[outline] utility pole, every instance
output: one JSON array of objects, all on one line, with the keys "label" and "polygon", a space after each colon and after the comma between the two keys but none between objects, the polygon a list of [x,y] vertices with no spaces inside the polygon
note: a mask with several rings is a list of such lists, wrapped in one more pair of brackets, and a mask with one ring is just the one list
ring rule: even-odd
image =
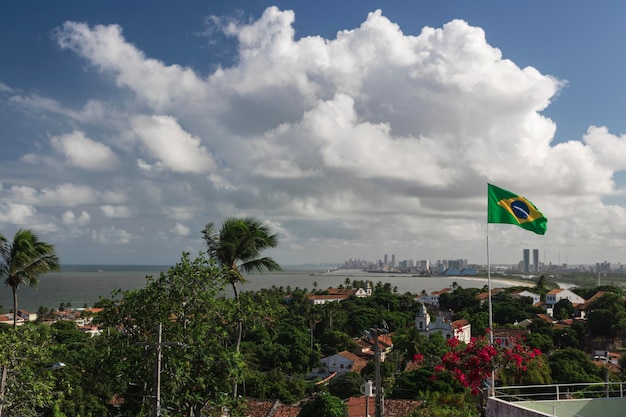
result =
[{"label": "utility pole", "polygon": [[155,344],[156,357],[154,375],[154,391],[155,393],[154,398],[153,417],[160,417],[160,384],[161,364],[162,354],[161,350],[162,336],[162,323],[159,322],[157,326],[157,340]]},{"label": "utility pole", "polygon": [[183,346],[183,344],[178,342],[162,342],[162,323],[159,322],[156,329],[156,343],[141,343],[147,346],[154,346],[156,355],[154,372],[153,385],[154,396],[153,403],[153,417],[159,417],[161,410],[161,398],[160,394],[161,376],[162,348],[162,346],[169,346],[174,345],[179,346]]},{"label": "utility pole", "polygon": [[383,321],[384,328],[375,327],[370,329],[369,333],[373,339],[375,355],[375,417],[383,417],[384,411],[383,388],[382,390],[380,365],[381,357],[381,351],[379,341],[379,337],[380,335],[389,333],[386,322]]}]

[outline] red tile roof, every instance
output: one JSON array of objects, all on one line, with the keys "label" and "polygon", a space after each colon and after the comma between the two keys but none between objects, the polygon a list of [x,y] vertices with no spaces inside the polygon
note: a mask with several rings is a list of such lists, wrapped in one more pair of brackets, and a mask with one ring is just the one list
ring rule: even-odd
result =
[{"label": "red tile roof", "polygon": [[[422,401],[414,400],[400,400],[386,399],[384,402],[385,415],[397,417],[405,417],[421,405]],[[369,400],[368,407],[368,414],[371,416],[375,415],[375,397],[350,397],[346,402],[348,409],[348,417],[362,417],[366,415],[366,398]]]}]

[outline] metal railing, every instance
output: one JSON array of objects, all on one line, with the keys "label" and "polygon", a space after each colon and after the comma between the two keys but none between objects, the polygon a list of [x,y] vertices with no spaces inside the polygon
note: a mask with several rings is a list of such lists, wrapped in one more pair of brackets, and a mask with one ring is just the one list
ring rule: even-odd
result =
[{"label": "metal railing", "polygon": [[563,384],[541,385],[528,385],[497,387],[495,388],[494,397],[510,402],[521,401],[542,401],[549,400],[556,401],[572,399],[584,399],[624,397],[624,382],[599,382],[597,383],[579,383]]}]

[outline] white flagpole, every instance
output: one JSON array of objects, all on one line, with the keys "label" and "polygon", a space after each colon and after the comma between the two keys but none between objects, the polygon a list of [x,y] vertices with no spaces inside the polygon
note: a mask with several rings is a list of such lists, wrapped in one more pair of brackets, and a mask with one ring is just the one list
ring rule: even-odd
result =
[{"label": "white flagpole", "polygon": [[[488,285],[488,292],[489,326],[490,344],[492,347],[494,342],[493,329],[493,316],[492,299],[491,276],[491,271],[489,251],[489,244],[488,235],[489,223],[487,223],[487,236],[486,240],[487,248]],[[492,369],[491,375],[490,388],[490,396],[495,396],[495,373]]]},{"label": "white flagpole", "polygon": [[[490,344],[493,345],[493,319],[492,298],[491,275],[490,259],[489,252],[489,248],[488,231],[487,234],[487,256],[488,278],[488,298],[489,320],[490,340]],[[488,224],[487,227],[488,230]]]}]

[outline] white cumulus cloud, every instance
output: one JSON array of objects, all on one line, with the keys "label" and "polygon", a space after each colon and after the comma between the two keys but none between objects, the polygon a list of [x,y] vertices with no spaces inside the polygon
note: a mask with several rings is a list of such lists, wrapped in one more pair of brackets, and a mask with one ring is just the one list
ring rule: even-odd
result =
[{"label": "white cumulus cloud", "polygon": [[179,236],[188,236],[190,231],[189,227],[177,222],[171,230],[172,233]]},{"label": "white cumulus cloud", "polygon": [[216,163],[208,150],[201,143],[200,139],[191,135],[182,128],[175,118],[167,116],[138,116],[133,121],[133,130],[148,153],[157,160],[157,165],[170,169],[176,172],[201,173],[214,171],[216,167]]},{"label": "white cumulus cloud", "polygon": [[52,137],[51,142],[54,148],[66,158],[69,164],[84,169],[102,171],[115,169],[118,166],[119,162],[117,157],[110,147],[86,137],[83,131],[75,131],[65,135]]},{"label": "white cumulus cloud", "polygon": [[[566,82],[535,67],[521,67],[488,42],[484,30],[457,19],[439,27],[407,28],[418,35],[408,35],[380,11],[370,12],[359,26],[339,31],[333,38],[295,36],[296,14],[270,6],[258,19],[241,21],[213,19],[237,44],[237,60],[203,74],[197,69],[164,62],[143,52],[141,45],[125,38],[122,26],[67,22],[55,32],[58,45],[86,61],[86,70],[113,84],[106,100],[95,96],[71,109],[55,98],[15,92],[10,104],[33,112],[54,114],[64,122],[48,143],[36,143],[19,161],[33,174],[24,178],[11,177],[0,191],[5,202],[16,206],[12,218],[35,216],[41,225],[53,217],[74,225],[89,211],[93,242],[105,244],[172,235],[195,238],[206,223],[234,215],[251,215],[270,223],[286,242],[276,252],[285,259],[318,260],[354,256],[374,258],[384,251],[398,250],[398,256],[424,259],[454,253],[459,257],[481,259],[485,229],[486,183],[493,183],[532,199],[549,218],[548,233],[541,244],[587,258],[587,246],[617,248],[626,242],[626,209],[617,199],[625,190],[619,179],[626,167],[626,139],[604,127],[592,127],[581,137],[555,142],[556,123],[544,114]],[[538,244],[530,236],[495,227],[495,239],[502,239],[502,247]],[[67,166],[54,166],[60,153],[70,167],[80,167],[84,175],[77,177]],[[154,239],[162,251],[173,251],[166,239]],[[114,123],[103,123],[114,113]]]},{"label": "white cumulus cloud", "polygon": [[63,224],[67,225],[71,225],[84,226],[90,223],[91,217],[88,212],[84,211],[79,212],[81,213],[77,216],[73,211],[69,210],[62,214],[62,218]]},{"label": "white cumulus cloud", "polygon": [[123,229],[119,229],[113,226],[107,226],[109,227],[104,227],[99,230],[92,230],[91,238],[98,243],[107,245],[112,244],[128,244],[133,238],[132,234]]},{"label": "white cumulus cloud", "polygon": [[128,218],[132,216],[132,211],[129,207],[125,206],[102,205],[100,208],[102,212],[106,217],[113,218]]}]

